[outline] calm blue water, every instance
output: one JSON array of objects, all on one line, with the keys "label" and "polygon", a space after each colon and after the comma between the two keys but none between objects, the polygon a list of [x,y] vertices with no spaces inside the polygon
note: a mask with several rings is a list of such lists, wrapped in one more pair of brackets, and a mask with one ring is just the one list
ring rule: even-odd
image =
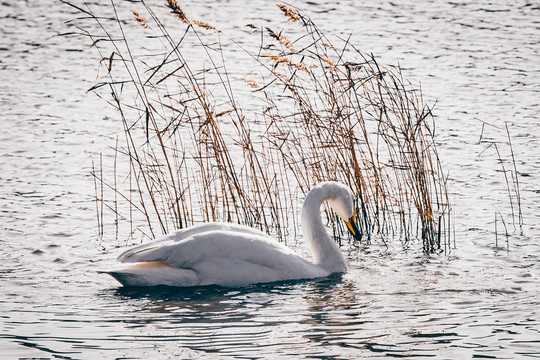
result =
[{"label": "calm blue water", "polygon": [[[436,104],[438,143],[443,165],[449,173],[455,206],[456,249],[445,255],[425,257],[413,246],[406,252],[397,244],[346,249],[352,271],[342,277],[313,281],[260,285],[239,289],[125,289],[96,271],[111,263],[124,245],[112,232],[99,239],[96,229],[92,161],[97,163],[102,152],[107,160],[121,127],[113,110],[87,90],[97,77],[99,56],[89,47],[91,41],[77,36],[55,36],[76,30],[65,22],[81,15],[61,2],[6,1],[0,3],[0,101],[3,123],[0,144],[0,358],[128,359],[213,358],[372,358],[379,357],[496,358],[540,358],[540,204],[540,144],[538,127],[540,123],[540,7],[534,3],[507,1],[483,2],[399,1],[377,3],[365,1],[297,2],[329,36],[349,36],[357,47],[378,57],[380,62],[401,65],[409,81],[421,84],[426,101]],[[243,35],[245,23],[264,24],[280,20],[279,12],[272,3],[231,1],[181,5],[192,17],[204,19],[228,33]],[[492,143],[496,141],[504,159],[510,159],[504,124],[508,124],[518,169],[524,219],[523,234],[513,224],[505,180]],[[118,2],[119,11],[131,22],[129,8],[142,9],[136,2]],[[495,235],[494,213],[505,217],[509,234],[506,239],[500,220]],[[91,5],[98,13],[110,15],[109,2]],[[301,244],[293,244],[302,254],[306,251]]]}]

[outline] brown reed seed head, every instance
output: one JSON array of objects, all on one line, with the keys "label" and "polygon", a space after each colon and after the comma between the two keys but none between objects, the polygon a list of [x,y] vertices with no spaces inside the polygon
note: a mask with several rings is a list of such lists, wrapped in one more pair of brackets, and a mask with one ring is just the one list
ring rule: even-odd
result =
[{"label": "brown reed seed head", "polygon": [[243,77],[239,80],[241,80],[248,84],[250,87],[255,88],[259,88],[259,85],[254,80],[245,78],[246,77]]},{"label": "brown reed seed head", "polygon": [[183,22],[187,24],[189,24],[189,20],[183,11],[178,4],[176,0],[166,0],[166,6],[170,8],[173,15]]},{"label": "brown reed seed head", "polygon": [[140,16],[138,12],[133,10],[130,10],[132,13],[137,23],[141,26],[146,29],[149,29],[150,27],[144,17]]},{"label": "brown reed seed head", "polygon": [[289,21],[294,22],[300,20],[300,16],[290,8],[283,4],[276,4],[277,7],[281,9],[284,14],[288,19]]},{"label": "brown reed seed head", "polygon": [[203,21],[199,20],[191,20],[193,24],[194,24],[201,28],[211,31],[216,32],[220,32],[215,27]]},{"label": "brown reed seed head", "polygon": [[294,49],[290,40],[286,38],[282,33],[278,34],[269,28],[266,28],[266,29],[271,37],[277,40],[280,44],[284,46],[292,52],[294,52]]},{"label": "brown reed seed head", "polygon": [[280,44],[281,44],[291,51],[292,52],[294,52],[294,49],[292,44],[290,40],[285,37],[284,35],[280,34],[279,39]]},{"label": "brown reed seed head", "polygon": [[271,52],[265,52],[260,56],[272,59],[276,65],[281,64],[290,64],[290,61],[286,57],[279,55],[272,54]]}]

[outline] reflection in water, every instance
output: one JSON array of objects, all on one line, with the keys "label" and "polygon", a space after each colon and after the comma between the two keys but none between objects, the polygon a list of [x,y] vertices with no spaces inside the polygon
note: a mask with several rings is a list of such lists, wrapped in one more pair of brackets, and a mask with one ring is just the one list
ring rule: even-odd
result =
[{"label": "reflection in water", "polygon": [[[494,351],[493,347],[484,345],[487,338],[494,343],[514,343],[513,337],[522,333],[503,328],[514,328],[521,322],[513,320],[507,324],[497,321],[499,311],[508,312],[508,302],[500,303],[510,295],[522,296],[521,291],[504,289],[467,289],[467,282],[452,287],[447,283],[432,284],[431,277],[425,277],[428,286],[388,292],[388,282],[402,282],[398,275],[391,280],[385,271],[373,272],[370,279],[379,283],[378,287],[371,286],[368,292],[360,289],[365,286],[364,269],[353,267],[351,274],[323,279],[259,285],[236,289],[213,287],[182,289],[164,287],[150,288],[122,288],[102,291],[100,297],[112,298],[133,308],[130,316],[121,320],[130,329],[139,329],[140,335],[122,337],[131,342],[153,343],[172,342],[183,348],[200,353],[252,358],[283,357],[305,354],[314,357],[326,358],[354,356],[376,357],[381,356],[435,356],[443,354],[460,354],[465,349],[474,353],[476,357],[486,357]],[[429,264],[424,271],[438,274],[441,270],[439,264]],[[536,319],[530,325],[530,335],[538,332],[538,323]],[[506,354],[503,347],[497,350],[499,354]],[[492,329],[485,335],[486,327]]]},{"label": "reflection in water", "polygon": [[[160,330],[171,331],[175,333],[164,337],[144,337],[144,341],[168,341],[179,342],[190,350],[251,357],[264,357],[265,349],[270,353],[279,352],[279,344],[275,343],[276,328],[286,327],[290,324],[294,325],[297,320],[294,316],[281,317],[282,311],[288,313],[301,312],[299,307],[288,302],[299,296],[305,283],[301,281],[290,281],[277,283],[254,285],[237,289],[230,289],[210,286],[201,288],[174,288],[166,287],[144,288],[121,288],[105,292],[100,296],[117,298],[123,302],[128,301],[136,304],[132,318],[124,320],[130,328],[137,327],[147,329],[157,323]],[[292,346],[297,343],[288,343]],[[151,317],[145,316],[151,313]]]}]

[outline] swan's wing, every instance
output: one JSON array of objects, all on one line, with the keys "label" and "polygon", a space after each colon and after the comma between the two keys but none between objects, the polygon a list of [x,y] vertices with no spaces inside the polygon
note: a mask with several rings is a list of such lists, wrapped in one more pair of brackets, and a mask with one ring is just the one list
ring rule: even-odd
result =
[{"label": "swan's wing", "polygon": [[308,263],[290,249],[266,235],[225,230],[213,230],[215,231],[198,232],[178,242],[175,238],[161,240],[142,248],[138,247],[122,255],[119,259],[123,262],[162,262],[180,268],[196,268],[201,264],[208,263],[227,262],[231,264],[246,263],[259,265],[264,267],[275,268],[290,267],[299,262]]},{"label": "swan's wing", "polygon": [[235,224],[214,222],[216,223],[206,223],[198,225],[185,229],[181,229],[158,240],[130,248],[118,256],[118,260],[122,262],[137,262],[135,254],[145,252],[149,250],[156,249],[166,244],[168,244],[181,241],[194,235],[216,231],[227,231],[242,234],[249,234],[257,236],[268,236],[261,231],[246,226]]}]

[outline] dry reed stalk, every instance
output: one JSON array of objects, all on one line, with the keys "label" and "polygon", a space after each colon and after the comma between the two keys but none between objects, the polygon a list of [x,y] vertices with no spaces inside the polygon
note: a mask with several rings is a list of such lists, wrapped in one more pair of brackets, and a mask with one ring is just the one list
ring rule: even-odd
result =
[{"label": "dry reed stalk", "polygon": [[519,185],[519,175],[517,169],[511,138],[510,133],[508,128],[508,124],[505,124],[505,127],[511,156],[513,168],[512,176],[513,180],[513,186],[514,192],[516,199],[518,215],[518,223],[520,230],[521,234],[523,234],[523,215],[521,205],[521,197]]},{"label": "dry reed stalk", "polygon": [[[511,214],[513,222],[514,228],[515,230],[515,213],[513,199],[512,192],[509,179],[508,176],[508,172],[504,164],[504,160],[502,157],[498,147],[496,143],[493,143],[494,146],[498,157],[498,161],[501,166],[501,169],[505,179],[505,182],[511,210]],[[504,221],[503,220],[503,224],[505,225],[505,229],[506,227]],[[503,219],[502,214],[501,215],[501,219]]]},{"label": "dry reed stalk", "polygon": [[101,224],[100,207],[100,199],[98,196],[98,183],[97,185],[98,179],[102,184],[103,182],[102,178],[99,177],[96,172],[94,163],[92,160],[92,169],[91,173],[93,177],[95,190],[96,215],[98,234],[99,236],[103,236],[103,228]]}]

